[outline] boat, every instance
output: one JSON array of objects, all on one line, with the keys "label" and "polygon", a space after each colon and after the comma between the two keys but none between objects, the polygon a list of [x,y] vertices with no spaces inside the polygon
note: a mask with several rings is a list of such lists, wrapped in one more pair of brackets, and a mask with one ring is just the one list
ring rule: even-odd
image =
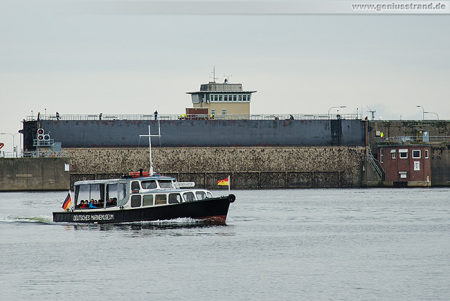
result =
[{"label": "boat", "polygon": [[[74,182],[74,190],[73,205],[65,211],[53,212],[53,221],[67,223],[124,223],[141,222],[182,218],[200,219],[207,223],[220,224],[225,224],[230,204],[235,201],[235,194],[230,194],[218,197],[214,197],[211,192],[205,189],[196,189],[193,182],[177,182],[175,178],[154,174],[148,176],[141,171],[137,176],[135,172],[123,178],[116,179],[88,180]],[[93,208],[80,208],[81,201],[91,202]]]},{"label": "boat", "polygon": [[[73,204],[70,192],[63,205],[64,211],[60,212],[53,212],[53,221],[71,223],[122,223],[141,222],[182,218],[201,219],[210,223],[219,224],[225,224],[230,204],[234,202],[236,198],[234,194],[230,194],[218,197],[214,197],[210,191],[205,189],[196,189],[194,182],[179,182],[174,178],[154,173],[151,152],[151,137],[161,137],[160,130],[158,135],[151,135],[149,124],[148,135],[139,135],[149,138],[149,149],[150,169],[146,173],[142,169],[138,172],[131,172],[127,176],[117,179],[87,180],[74,182],[74,193]],[[82,202],[86,205],[81,206]],[[89,204],[89,208],[85,208]]]}]

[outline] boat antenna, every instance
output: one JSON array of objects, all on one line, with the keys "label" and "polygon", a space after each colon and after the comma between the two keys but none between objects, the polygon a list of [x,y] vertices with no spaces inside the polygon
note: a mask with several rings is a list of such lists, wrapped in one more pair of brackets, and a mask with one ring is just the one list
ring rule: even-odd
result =
[{"label": "boat antenna", "polygon": [[160,128],[160,120],[158,120],[158,135],[151,135],[151,127],[149,122],[148,129],[148,135],[138,135],[141,137],[148,137],[149,141],[149,155],[150,167],[149,172],[150,176],[153,176],[154,173],[153,168],[152,158],[151,141],[151,137],[161,137]]}]

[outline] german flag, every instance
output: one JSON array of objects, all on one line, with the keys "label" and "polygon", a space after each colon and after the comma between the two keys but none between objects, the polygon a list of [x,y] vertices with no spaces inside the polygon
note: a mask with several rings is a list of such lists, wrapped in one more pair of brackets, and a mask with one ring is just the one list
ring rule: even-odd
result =
[{"label": "german flag", "polygon": [[71,207],[72,203],[71,196],[70,197],[70,192],[69,192],[62,206],[62,208],[66,211]]},{"label": "german flag", "polygon": [[218,180],[218,181],[217,185],[221,185],[228,186],[229,184],[229,177],[226,177],[228,178],[222,180]]}]

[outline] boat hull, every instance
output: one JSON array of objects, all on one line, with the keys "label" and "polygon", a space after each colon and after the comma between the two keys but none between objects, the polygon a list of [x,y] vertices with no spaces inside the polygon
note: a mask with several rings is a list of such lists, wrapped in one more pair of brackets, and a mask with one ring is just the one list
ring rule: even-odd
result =
[{"label": "boat hull", "polygon": [[174,204],[126,209],[80,209],[72,211],[53,212],[53,222],[78,223],[122,223],[146,221],[165,220],[180,218],[185,218],[204,219],[213,223],[225,224],[230,203],[234,202],[235,196],[231,193],[230,195],[191,202],[187,202]]}]

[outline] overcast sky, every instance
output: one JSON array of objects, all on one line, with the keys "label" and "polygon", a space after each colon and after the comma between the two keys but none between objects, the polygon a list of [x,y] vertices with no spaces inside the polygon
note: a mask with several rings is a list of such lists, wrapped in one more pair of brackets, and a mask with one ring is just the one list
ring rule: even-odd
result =
[{"label": "overcast sky", "polygon": [[[0,132],[15,133],[22,127],[22,120],[33,113],[88,114],[151,114],[156,109],[162,114],[179,114],[192,105],[188,91],[199,90],[200,84],[209,82],[214,65],[219,83],[228,75],[231,83],[242,83],[245,90],[256,90],[251,103],[251,114],[327,114],[329,107],[345,105],[340,113],[363,113],[370,116],[369,108],[376,110],[375,117],[385,119],[422,119],[422,109],[416,105],[424,106],[426,119],[450,119],[450,15],[344,15],[340,14],[258,15],[201,15],[191,14],[167,15],[111,13],[101,14],[90,11],[62,12],[50,2],[23,0],[0,0],[0,101],[1,107]],[[12,143],[11,135],[0,135],[0,142],[6,143],[5,152]],[[16,145],[20,138],[15,135]],[[109,1],[103,1],[106,8]]]}]

